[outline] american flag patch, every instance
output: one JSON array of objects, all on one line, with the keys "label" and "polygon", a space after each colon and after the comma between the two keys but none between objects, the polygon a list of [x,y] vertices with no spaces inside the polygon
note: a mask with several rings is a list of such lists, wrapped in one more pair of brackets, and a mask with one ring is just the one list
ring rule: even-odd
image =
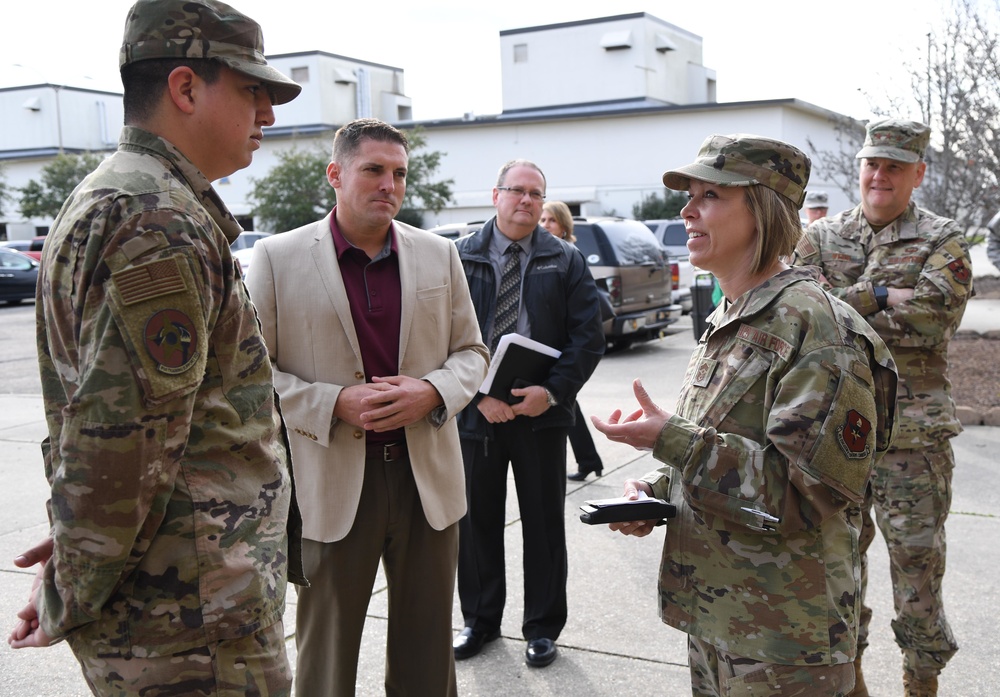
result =
[{"label": "american flag patch", "polygon": [[152,262],[113,274],[113,280],[126,306],[131,305],[165,295],[185,291],[186,285],[175,259],[165,259]]}]

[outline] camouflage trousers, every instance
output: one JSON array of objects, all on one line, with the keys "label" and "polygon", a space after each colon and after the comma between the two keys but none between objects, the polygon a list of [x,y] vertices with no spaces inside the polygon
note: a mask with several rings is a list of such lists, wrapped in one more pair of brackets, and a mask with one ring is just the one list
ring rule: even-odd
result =
[{"label": "camouflage trousers", "polygon": [[701,697],[843,697],[851,692],[855,683],[854,663],[816,666],[783,665],[763,662],[729,653],[693,636],[688,636],[689,662],[692,685],[692,696]]},{"label": "camouflage trousers", "polygon": [[145,697],[200,697],[287,697],[291,695],[292,673],[286,652],[283,623],[279,621],[267,628],[242,638],[224,641],[178,654],[152,658],[98,656],[84,645],[72,645],[72,649],[83,669],[84,676],[93,694],[99,697],[131,697],[139,694]]},{"label": "camouflage trousers", "polygon": [[872,610],[865,602],[868,573],[867,551],[876,535],[871,511],[887,544],[896,616],[891,623],[896,641],[903,653],[905,673],[922,678],[936,676],[958,648],[944,611],[942,587],[946,558],[945,522],[951,505],[954,456],[950,441],[932,450],[890,450],[873,472],[867,496],[863,506],[860,545],[862,560],[862,609],[859,620],[859,655],[867,646]]}]

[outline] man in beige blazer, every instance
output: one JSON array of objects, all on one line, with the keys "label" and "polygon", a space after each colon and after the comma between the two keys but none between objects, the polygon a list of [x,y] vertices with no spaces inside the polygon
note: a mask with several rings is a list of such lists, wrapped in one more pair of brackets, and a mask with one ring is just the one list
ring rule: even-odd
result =
[{"label": "man in beige blazer", "polygon": [[458,253],[451,241],[393,220],[405,194],[408,146],[404,133],[375,119],[360,119],[338,130],[326,176],[337,192],[337,206],[324,220],[258,242],[246,280],[260,319],[291,444],[297,496],[303,519],[304,570],[311,586],[298,590],[296,695],[333,697],[354,694],[361,636],[378,564],[383,561],[389,592],[386,693],[402,695],[456,695],[451,623],[458,547],[458,522],[466,510],[464,475],[455,415],[469,402],[485,376],[488,360]]}]

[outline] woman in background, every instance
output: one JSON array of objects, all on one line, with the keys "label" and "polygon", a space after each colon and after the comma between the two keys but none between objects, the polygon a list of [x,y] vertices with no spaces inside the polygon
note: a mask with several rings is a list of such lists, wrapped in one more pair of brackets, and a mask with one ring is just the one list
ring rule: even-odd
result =
[{"label": "woman in background", "polygon": [[576,239],[573,233],[573,222],[572,215],[566,203],[559,201],[547,201],[543,206],[543,211],[539,224],[553,235],[575,245]]},{"label": "woman in background", "polygon": [[[603,464],[595,446],[587,421],[583,416],[578,400],[575,407],[575,424],[569,431],[569,439],[578,468],[577,472],[567,474],[568,479],[575,481],[582,481],[593,471],[598,478],[602,474]],[[571,213],[567,205],[560,201],[547,201],[544,205],[539,224],[553,235],[569,243],[575,243],[576,239],[573,233],[573,222]],[[606,298],[602,296],[602,316],[605,312],[604,305],[610,310],[610,303],[603,302]],[[603,315],[601,319],[608,319]]]}]

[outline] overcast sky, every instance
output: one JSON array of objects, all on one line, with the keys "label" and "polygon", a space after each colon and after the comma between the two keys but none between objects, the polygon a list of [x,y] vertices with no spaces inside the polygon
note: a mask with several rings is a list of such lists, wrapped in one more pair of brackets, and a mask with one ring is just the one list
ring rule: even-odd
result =
[{"label": "overcast sky", "polygon": [[[927,32],[942,23],[942,0],[843,0],[823,4],[800,0],[723,0],[681,3],[654,0],[627,5],[600,0],[549,1],[391,0],[346,2],[291,0],[234,0],[230,4],[257,20],[263,28],[267,54],[320,50],[404,69],[405,91],[412,100],[415,120],[458,117],[465,113],[496,114],[502,110],[499,41],[501,30],[643,11],[702,37],[704,65],[716,71],[719,102],[795,97],[860,119],[870,115],[866,95],[897,94],[910,83],[907,63],[923,66],[927,48]],[[45,82],[119,90],[117,59],[124,19],[132,0],[4,2],[4,39],[0,46],[0,87]]]}]

